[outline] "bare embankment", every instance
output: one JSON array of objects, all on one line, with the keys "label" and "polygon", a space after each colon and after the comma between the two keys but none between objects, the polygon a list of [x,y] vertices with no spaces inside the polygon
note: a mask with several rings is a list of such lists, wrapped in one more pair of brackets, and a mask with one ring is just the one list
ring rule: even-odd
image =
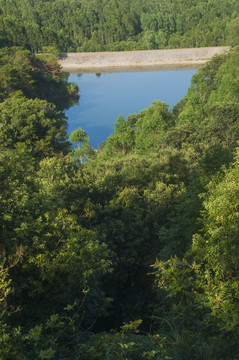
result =
[{"label": "bare embankment", "polygon": [[88,72],[100,72],[119,71],[142,70],[142,68],[167,68],[174,67],[172,68],[204,64],[212,57],[217,54],[221,54],[229,50],[229,47],[205,47],[203,48],[171,49],[161,50],[150,50],[110,52],[78,53],[70,53],[62,54],[59,60],[60,64],[65,71],[69,70],[73,71]]}]

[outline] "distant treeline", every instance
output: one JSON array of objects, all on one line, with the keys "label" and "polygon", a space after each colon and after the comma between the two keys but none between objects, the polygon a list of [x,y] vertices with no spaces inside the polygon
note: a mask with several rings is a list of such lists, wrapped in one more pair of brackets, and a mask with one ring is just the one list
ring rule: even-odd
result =
[{"label": "distant treeline", "polygon": [[235,0],[161,0],[157,1],[153,0],[142,1],[137,0],[9,0],[0,0],[0,46],[10,46],[17,45],[35,52],[49,51],[49,47],[59,52],[128,50],[195,47],[227,45],[237,45],[239,41],[238,35],[239,25],[239,3]]}]

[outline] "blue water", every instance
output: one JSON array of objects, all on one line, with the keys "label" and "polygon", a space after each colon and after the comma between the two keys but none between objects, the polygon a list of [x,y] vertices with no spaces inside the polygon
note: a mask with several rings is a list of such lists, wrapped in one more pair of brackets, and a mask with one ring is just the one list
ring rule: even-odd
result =
[{"label": "blue water", "polygon": [[107,73],[102,73],[100,76],[95,74],[70,74],[68,81],[78,83],[80,94],[80,98],[79,103],[75,105],[65,112],[68,119],[68,134],[80,127],[85,130],[90,139],[90,143],[95,149],[114,132],[113,125],[121,113],[126,118],[130,114],[139,112],[149,106],[155,100],[160,100],[167,103],[172,107],[186,95],[187,90],[190,85],[191,77],[198,70],[169,70],[171,71],[135,72]]}]

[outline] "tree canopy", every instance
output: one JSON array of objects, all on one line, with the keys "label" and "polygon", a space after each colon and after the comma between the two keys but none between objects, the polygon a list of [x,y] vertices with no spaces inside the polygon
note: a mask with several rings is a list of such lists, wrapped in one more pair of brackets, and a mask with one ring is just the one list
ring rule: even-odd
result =
[{"label": "tree canopy", "polygon": [[[86,131],[80,128],[67,137],[67,124],[63,110],[79,98],[77,86],[69,84],[56,63],[47,61],[17,47],[0,49],[1,74],[0,98],[0,358],[4,360],[68,359],[161,360],[171,359],[220,360],[238,359],[239,292],[238,287],[238,237],[239,111],[238,72],[239,50],[237,46],[227,54],[215,57],[194,75],[186,96],[173,109],[159,100],[138,114],[130,114],[126,120],[121,114],[115,123],[114,132],[98,150],[91,149]],[[154,31],[163,19],[155,17],[150,31]],[[173,2],[161,1],[160,6],[173,6]],[[230,11],[218,3],[217,11]],[[88,10],[93,25],[96,14]],[[184,2],[188,7],[199,2]],[[141,17],[146,25],[148,20],[146,15]],[[174,22],[168,22],[168,27],[173,27]],[[79,3],[73,0],[69,6]]]},{"label": "tree canopy", "polygon": [[165,0],[156,1],[152,0],[145,1],[131,0],[49,0],[45,1],[29,0],[0,0],[0,46],[20,46],[33,52],[44,52],[50,49],[56,52],[130,50],[198,47],[203,46],[238,45],[238,26],[239,20],[238,13],[239,9],[237,1],[231,0],[190,1],[176,0],[171,1]]}]

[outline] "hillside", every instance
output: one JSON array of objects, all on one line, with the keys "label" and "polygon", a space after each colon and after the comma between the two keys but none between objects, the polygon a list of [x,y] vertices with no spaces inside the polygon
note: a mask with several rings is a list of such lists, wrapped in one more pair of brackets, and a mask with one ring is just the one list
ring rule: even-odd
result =
[{"label": "hillside", "polygon": [[[121,116],[117,119],[114,132],[101,147],[99,151],[92,151],[85,130],[79,129],[66,137],[67,122],[61,109],[76,101],[76,87],[63,80],[57,63],[48,64],[28,52],[14,48],[0,50],[1,75],[0,106],[0,250],[0,359],[5,360],[79,359],[96,360],[164,360],[168,359],[229,360],[238,359],[238,304],[239,300],[238,281],[239,276],[238,247],[238,179],[239,101],[238,78],[239,48],[214,57],[194,75],[186,97],[171,110],[167,104],[157,101],[146,109],[125,119]],[[65,104],[56,101],[58,97],[68,99]],[[71,151],[69,140],[77,146]]]},{"label": "hillside", "polygon": [[170,1],[166,0],[155,1],[123,0],[50,0],[43,1],[33,0],[0,0],[0,46],[21,46],[36,53],[54,49],[59,52],[80,52],[141,50],[186,48],[224,46],[233,46],[238,45],[239,11],[238,1],[232,0],[195,0],[191,1],[177,0]]},{"label": "hillside", "polygon": [[[239,72],[239,2],[235,0],[28,0],[0,0],[0,360],[239,360]],[[137,114],[130,114],[127,119],[120,115],[114,125],[114,131],[98,150],[91,149],[87,132],[80,128],[67,135],[67,121],[64,111],[78,102],[80,96],[77,85],[67,82],[68,74],[63,72],[56,60],[61,52],[65,54],[61,64],[80,66],[122,66],[155,66],[160,58],[160,63],[199,61],[205,63],[193,76],[186,96],[173,108],[159,100]]]}]

